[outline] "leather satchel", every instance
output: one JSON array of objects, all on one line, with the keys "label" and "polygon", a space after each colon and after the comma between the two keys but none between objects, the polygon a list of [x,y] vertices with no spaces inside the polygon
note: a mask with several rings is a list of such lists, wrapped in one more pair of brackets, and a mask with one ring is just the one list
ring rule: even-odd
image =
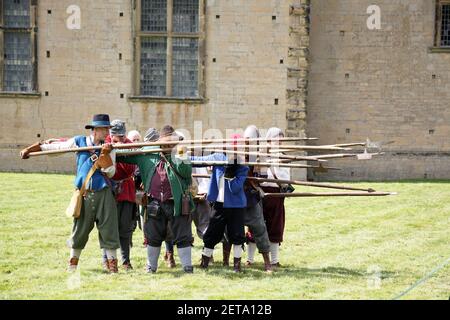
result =
[{"label": "leather satchel", "polygon": [[67,207],[65,212],[67,217],[74,217],[72,218],[77,219],[80,217],[83,198],[86,191],[86,187],[88,182],[91,178],[94,173],[97,169],[97,163],[95,162],[88,173],[82,185],[81,189],[77,190],[79,189],[74,190],[73,194],[68,207]]}]

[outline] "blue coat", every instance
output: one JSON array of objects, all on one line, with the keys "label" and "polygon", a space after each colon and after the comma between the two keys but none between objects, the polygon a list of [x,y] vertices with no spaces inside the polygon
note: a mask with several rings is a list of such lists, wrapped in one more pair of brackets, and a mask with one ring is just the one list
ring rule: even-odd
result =
[{"label": "blue coat", "polygon": [[[245,166],[240,166],[237,171],[235,179],[225,179],[224,202],[224,208],[245,208],[247,205],[247,201],[243,186],[248,175],[249,167]],[[210,181],[209,190],[207,197],[208,201],[212,202],[216,202],[219,192],[219,178],[224,176],[225,170],[224,166],[213,166],[213,170]],[[226,155],[219,153],[215,153],[208,156],[200,157],[192,156],[191,161],[227,161]]]},{"label": "blue coat", "polygon": [[[92,154],[88,150],[83,152],[77,152],[77,174],[75,180],[75,186],[80,189],[85,179],[93,164],[92,160],[90,158]],[[97,191],[109,186],[108,182],[103,175],[100,170],[96,170],[92,177],[90,182],[87,183],[87,188],[92,190]],[[84,136],[75,136],[75,142],[78,147],[87,147],[86,137]],[[98,156],[100,155],[100,151],[95,151]]]}]

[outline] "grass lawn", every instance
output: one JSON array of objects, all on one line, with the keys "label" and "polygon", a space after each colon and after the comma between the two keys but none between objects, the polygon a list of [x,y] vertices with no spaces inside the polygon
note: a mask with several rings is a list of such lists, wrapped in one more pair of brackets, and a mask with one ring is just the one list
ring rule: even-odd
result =
[{"label": "grass lawn", "polygon": [[[139,229],[135,231],[132,258],[135,270],[129,273],[121,272],[116,276],[102,273],[97,231],[93,231],[89,242],[81,257],[78,273],[70,274],[66,272],[69,250],[66,244],[73,222],[63,214],[72,193],[73,176],[57,175],[0,173],[0,299],[392,299],[450,258],[450,181],[412,181],[393,183],[345,183],[357,186],[372,187],[381,191],[397,191],[399,195],[390,197],[324,198],[300,198],[287,200],[287,219],[285,237],[280,253],[283,267],[270,276],[263,272],[262,257],[258,255],[256,267],[246,268],[242,274],[236,274],[216,263],[207,272],[196,268],[193,275],[184,275],[179,267],[174,270],[166,268],[161,258],[160,268],[156,274],[145,274],[146,252],[142,245],[143,236]],[[450,265],[446,265],[427,280],[406,294],[401,299],[450,299]],[[196,266],[198,266],[202,242],[196,237],[193,255]],[[221,261],[221,245],[216,248],[215,259]],[[306,191],[314,190],[309,188],[299,188]]]}]

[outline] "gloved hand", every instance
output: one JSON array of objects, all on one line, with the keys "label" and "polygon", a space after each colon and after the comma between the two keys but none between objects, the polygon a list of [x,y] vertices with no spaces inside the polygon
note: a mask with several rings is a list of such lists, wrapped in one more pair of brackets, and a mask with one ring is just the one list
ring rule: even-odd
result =
[{"label": "gloved hand", "polygon": [[108,143],[104,144],[103,145],[101,151],[101,155],[104,154],[108,154],[108,156],[111,152],[113,148],[112,149],[112,144]]},{"label": "gloved hand", "polygon": [[113,166],[113,164],[110,154],[112,150],[112,145],[110,144],[104,144],[102,147],[100,156],[96,163],[97,168],[101,168],[106,169],[112,166]]},{"label": "gloved hand", "polygon": [[225,170],[224,177],[227,179],[232,179],[236,177],[236,174],[239,166],[235,164],[231,164],[233,165],[227,165],[225,166]]},{"label": "gloved hand", "polygon": [[41,151],[41,146],[40,148],[41,142],[37,142],[24,149],[20,152],[20,155],[22,159],[28,159],[31,152],[36,152]]}]

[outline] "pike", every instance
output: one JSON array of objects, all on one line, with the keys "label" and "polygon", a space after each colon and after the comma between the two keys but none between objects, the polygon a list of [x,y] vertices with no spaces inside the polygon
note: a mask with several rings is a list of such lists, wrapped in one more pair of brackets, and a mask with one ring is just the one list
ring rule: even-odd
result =
[{"label": "pike", "polygon": [[[283,138],[267,139],[263,138],[241,139],[215,139],[191,140],[169,141],[145,142],[141,143],[119,144],[113,144],[112,147],[114,149],[128,149],[145,147],[150,146],[171,146],[191,144],[209,144],[214,143],[237,142],[256,142],[260,141],[275,142],[281,142],[304,141],[317,140],[317,138],[310,138],[291,137],[287,138]],[[91,151],[100,150],[103,146],[90,146],[88,147],[72,148],[56,150],[47,151],[33,152],[28,155],[31,157],[33,156],[50,155],[66,153],[75,152]]]},{"label": "pike", "polygon": [[291,160],[304,161],[327,161],[325,160],[321,160],[314,158],[316,157],[308,156],[302,156],[280,155],[276,155],[268,153],[256,152],[239,151],[235,150],[231,150],[209,149],[204,149],[205,152],[219,153],[236,154],[254,156],[271,157],[277,159]]},{"label": "pike", "polygon": [[[237,164],[244,166],[255,166],[272,167],[270,166],[276,167],[299,168],[318,168],[320,167],[316,166],[297,164],[291,164],[271,162],[240,162]],[[233,164],[227,161],[191,161],[192,166],[193,165],[202,166],[223,166]],[[330,167],[326,167],[325,169],[332,170],[341,170],[338,168]]]},{"label": "pike", "polygon": [[397,193],[393,192],[343,192],[341,193],[264,193],[264,197],[286,198],[289,197],[339,197],[339,196],[343,197],[350,196],[384,196],[397,195]]},{"label": "pike", "polygon": [[381,150],[382,148],[382,146],[391,144],[395,142],[396,141],[380,141],[374,142],[367,138],[365,142],[348,143],[340,144],[326,145],[328,146],[345,147],[362,146],[366,148],[367,149],[376,149]]},{"label": "pike", "polygon": [[378,155],[382,155],[385,153],[371,153],[363,152],[365,153],[353,154],[338,154],[322,155],[318,155],[312,156],[315,158],[320,160],[337,159],[344,158],[355,157],[359,160],[369,160],[374,156]]},{"label": "pike", "polygon": [[[261,183],[267,182],[271,183],[296,185],[312,187],[325,188],[344,190],[358,191],[362,191],[372,193],[376,191],[371,188],[366,189],[362,188],[358,188],[346,186],[342,186],[330,184],[320,183],[308,182],[293,180],[287,180],[275,179],[255,177],[247,177],[247,180],[256,182]],[[210,178],[210,175],[192,174],[192,178]]]},{"label": "pike", "polygon": [[345,190],[358,191],[362,191],[371,193],[375,192],[375,190],[371,188],[366,189],[346,186],[341,186],[329,184],[322,183],[306,182],[294,180],[287,180],[273,179],[265,178],[253,177],[249,177],[248,179],[259,182],[269,182],[281,184],[288,184],[305,186],[312,187],[326,188],[335,189]]},{"label": "pike", "polygon": [[[288,151],[300,150],[303,151],[352,151],[352,149],[347,147],[325,146],[314,146],[292,145],[279,145],[273,146],[267,146],[270,147],[270,152],[277,153],[277,152]],[[260,146],[260,148],[264,148],[264,146]]]},{"label": "pike", "polygon": [[348,148],[329,146],[316,146],[294,145],[266,145],[248,144],[242,145],[244,144],[234,145],[225,144],[221,145],[198,145],[186,146],[190,149],[202,149],[211,148],[228,150],[249,149],[260,149],[264,150],[265,149],[270,150],[270,152],[280,152],[280,150],[285,151],[295,151],[299,150],[310,151],[352,151],[352,149]]}]

